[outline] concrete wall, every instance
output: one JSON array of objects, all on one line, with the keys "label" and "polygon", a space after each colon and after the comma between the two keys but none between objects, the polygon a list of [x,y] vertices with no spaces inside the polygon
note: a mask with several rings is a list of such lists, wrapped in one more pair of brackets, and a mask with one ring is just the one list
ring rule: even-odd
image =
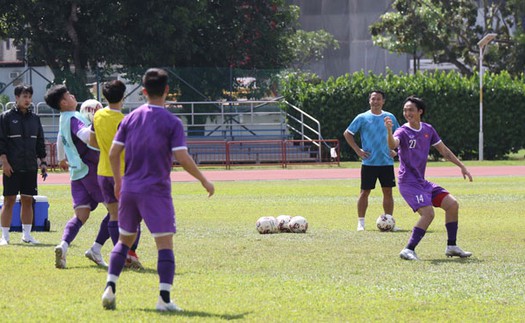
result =
[{"label": "concrete wall", "polygon": [[392,54],[387,51],[372,44],[371,35],[368,29],[369,25],[377,21],[379,17],[390,9],[391,0],[288,0],[288,4],[293,4],[301,7],[301,13],[299,21],[303,30],[312,31],[323,29],[332,34],[339,42],[340,46],[338,50],[326,51],[324,59],[309,66],[310,70],[325,79],[331,76],[338,76],[362,70],[366,72],[371,71],[378,73],[384,72],[387,67],[396,72],[402,71],[407,72],[409,68],[409,56]]}]

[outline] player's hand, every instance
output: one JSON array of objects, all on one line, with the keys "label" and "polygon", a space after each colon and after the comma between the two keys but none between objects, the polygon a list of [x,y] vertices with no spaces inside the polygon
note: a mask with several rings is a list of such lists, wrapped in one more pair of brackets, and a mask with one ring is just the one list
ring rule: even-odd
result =
[{"label": "player's hand", "polygon": [[117,199],[117,200],[120,199],[121,185],[121,180],[115,180],[114,188],[114,192],[115,196]]},{"label": "player's hand", "polygon": [[66,159],[62,160],[59,163],[59,167],[63,170],[68,170],[69,166],[69,165]]},{"label": "player's hand", "polygon": [[357,154],[360,158],[365,159],[369,157],[369,153],[363,150],[364,149],[359,149],[357,152]]},{"label": "player's hand", "polygon": [[393,158],[397,156],[397,152],[394,150],[390,150],[390,156]]},{"label": "player's hand", "polygon": [[3,174],[4,174],[8,177],[9,177],[13,174],[13,170],[9,162],[5,162],[2,166],[3,170]]},{"label": "player's hand", "polygon": [[208,197],[210,197],[214,194],[215,190],[213,183],[209,182],[210,181],[206,181],[202,183],[202,185],[206,190],[208,193]]},{"label": "player's hand", "polygon": [[47,170],[47,166],[45,165],[41,165],[41,172],[42,180],[45,181],[47,179],[48,175]]},{"label": "player's hand", "polygon": [[468,178],[471,183],[473,180],[472,176],[469,171],[465,168],[462,168],[462,174],[464,179],[467,179]]},{"label": "player's hand", "polygon": [[391,118],[387,116],[387,117],[384,118],[384,122],[385,126],[387,129],[387,130],[391,131],[393,127],[393,123]]}]

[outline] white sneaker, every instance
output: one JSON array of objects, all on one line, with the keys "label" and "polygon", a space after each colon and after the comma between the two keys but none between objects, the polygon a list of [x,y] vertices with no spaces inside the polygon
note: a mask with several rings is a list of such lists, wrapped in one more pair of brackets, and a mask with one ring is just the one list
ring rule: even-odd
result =
[{"label": "white sneaker", "polygon": [[400,231],[403,229],[398,226],[396,224],[393,229],[391,231],[395,232]]},{"label": "white sneaker", "polygon": [[357,227],[357,231],[365,231],[365,227],[359,223]]},{"label": "white sneaker", "polygon": [[4,239],[4,237],[1,237],[0,240],[0,246],[5,246],[9,245],[9,240]]},{"label": "white sneaker", "polygon": [[401,258],[405,260],[411,260],[415,261],[419,260],[419,259],[414,251],[406,248],[402,250],[399,255],[400,257]]},{"label": "white sneaker", "polygon": [[180,312],[184,310],[175,304],[170,301],[169,303],[165,303],[162,298],[163,297],[159,296],[158,301],[156,305],[156,310],[159,311],[165,311]]},{"label": "white sneaker", "polygon": [[447,246],[446,251],[445,253],[447,257],[452,257],[456,256],[462,258],[470,257],[472,254],[472,253],[467,251],[463,251],[462,249],[457,246]]},{"label": "white sneaker", "polygon": [[36,239],[31,236],[27,237],[26,239],[26,237],[22,237],[21,241],[24,243],[35,245],[40,243],[40,242],[36,240]]},{"label": "white sneaker", "polygon": [[57,245],[54,250],[55,250],[55,267],[59,269],[65,269],[66,267],[66,253],[62,248],[60,245]]},{"label": "white sneaker", "polygon": [[112,290],[112,288],[108,286],[105,290],[102,296],[102,304],[104,308],[105,309],[110,310],[114,310],[116,307],[116,297]]},{"label": "white sneaker", "polygon": [[85,257],[86,257],[91,260],[99,266],[107,268],[108,266],[106,262],[104,260],[100,252],[96,252],[91,248],[85,252]]}]

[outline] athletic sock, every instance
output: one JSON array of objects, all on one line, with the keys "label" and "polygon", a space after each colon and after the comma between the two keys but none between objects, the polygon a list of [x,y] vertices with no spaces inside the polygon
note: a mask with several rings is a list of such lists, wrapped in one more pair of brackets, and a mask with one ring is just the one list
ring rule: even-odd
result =
[{"label": "athletic sock", "polygon": [[168,284],[172,286],[175,272],[175,263],[174,254],[172,249],[163,249],[158,251],[158,257],[157,270],[159,275],[159,279],[161,284]]},{"label": "athletic sock", "polygon": [[108,224],[108,229],[110,236],[111,239],[113,243],[113,245],[116,245],[118,241],[119,237],[119,234],[118,221],[109,221]]},{"label": "athletic sock", "polygon": [[[110,261],[108,271],[108,276],[111,275],[118,277],[122,271],[124,267],[129,247],[120,242],[118,242],[114,247],[110,255]],[[110,281],[112,280],[107,279]]]},{"label": "athletic sock", "polygon": [[108,213],[101,222],[99,228],[99,229],[95,242],[101,245],[104,245],[106,241],[110,238],[110,234],[108,228],[109,217],[109,213]]},{"label": "athletic sock", "polygon": [[1,227],[2,231],[2,236],[5,240],[9,241],[10,237],[10,233],[9,232],[10,228],[8,227]]},{"label": "athletic sock", "polygon": [[69,246],[71,243],[75,238],[83,224],[82,223],[76,216],[73,216],[67,223],[63,233],[62,240],[66,242],[67,242]]},{"label": "athletic sock", "polygon": [[445,223],[445,227],[447,228],[447,246],[455,246],[456,244],[456,238],[458,234],[458,221],[454,222]]},{"label": "athletic sock", "polygon": [[28,240],[31,236],[31,234],[32,224],[22,224],[22,228],[23,234],[24,239]]},{"label": "athletic sock", "polygon": [[426,232],[427,231],[417,227],[414,227],[412,233],[412,234],[406,247],[407,249],[414,250],[424,236]]}]

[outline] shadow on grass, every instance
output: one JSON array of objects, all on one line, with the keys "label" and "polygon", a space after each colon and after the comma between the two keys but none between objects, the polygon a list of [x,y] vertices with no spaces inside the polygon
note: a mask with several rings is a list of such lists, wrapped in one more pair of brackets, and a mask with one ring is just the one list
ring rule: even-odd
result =
[{"label": "shadow on grass", "polygon": [[250,314],[250,312],[247,312],[239,314],[215,314],[206,312],[198,311],[187,311],[185,310],[181,312],[160,312],[153,309],[147,308],[149,309],[142,309],[142,311],[150,313],[159,313],[159,315],[166,316],[188,317],[213,318],[227,320],[240,320],[244,319],[247,314]]},{"label": "shadow on grass", "polygon": [[438,265],[448,263],[455,262],[453,263],[472,264],[478,264],[483,262],[483,261],[477,258],[467,257],[469,258],[446,258],[434,259],[424,260],[434,265]]}]

